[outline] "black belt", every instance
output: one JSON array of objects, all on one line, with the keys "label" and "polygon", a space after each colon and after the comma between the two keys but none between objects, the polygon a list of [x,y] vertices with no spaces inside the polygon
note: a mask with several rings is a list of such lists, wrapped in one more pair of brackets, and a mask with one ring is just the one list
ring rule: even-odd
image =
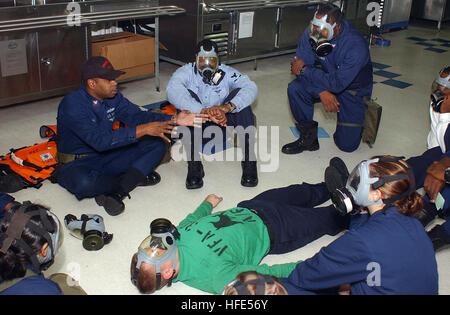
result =
[{"label": "black belt", "polygon": [[272,227],[270,223],[263,214],[253,209],[248,209],[251,211],[259,217],[266,226],[269,235],[270,243],[270,249],[272,249],[274,243],[275,237]]}]

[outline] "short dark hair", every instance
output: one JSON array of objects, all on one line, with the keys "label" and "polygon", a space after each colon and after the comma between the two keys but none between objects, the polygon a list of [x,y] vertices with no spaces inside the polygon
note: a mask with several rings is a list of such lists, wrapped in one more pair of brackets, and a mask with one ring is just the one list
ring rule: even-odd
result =
[{"label": "short dark hair", "polygon": [[215,42],[208,39],[204,39],[198,43],[196,47],[195,54],[198,54],[201,50],[202,45],[204,47],[202,48],[206,51],[211,51],[213,48],[218,55],[218,47],[216,43]]},{"label": "short dark hair", "polygon": [[326,4],[319,4],[317,10],[316,9],[316,14],[320,16],[328,15],[327,20],[327,22],[331,22],[329,21],[332,20],[338,24],[342,23],[343,15],[339,7],[333,4],[329,3],[324,3]]},{"label": "short dark hair", "polygon": [[443,70],[441,70],[441,73],[450,74],[450,66],[446,66],[448,67],[443,68]]}]

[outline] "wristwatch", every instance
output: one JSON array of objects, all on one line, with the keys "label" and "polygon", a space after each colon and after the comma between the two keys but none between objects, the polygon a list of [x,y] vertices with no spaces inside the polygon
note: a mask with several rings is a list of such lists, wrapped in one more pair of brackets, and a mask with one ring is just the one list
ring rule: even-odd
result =
[{"label": "wristwatch", "polygon": [[306,65],[304,64],[300,70],[300,75],[304,75],[304,73],[306,69]]},{"label": "wristwatch", "polygon": [[230,112],[232,112],[235,108],[236,110],[236,105],[234,105],[234,104],[230,102],[226,105],[229,105],[230,109],[229,113]]},{"label": "wristwatch", "polygon": [[445,171],[444,175],[444,179],[446,183],[446,184],[450,184],[450,167],[448,167]]}]

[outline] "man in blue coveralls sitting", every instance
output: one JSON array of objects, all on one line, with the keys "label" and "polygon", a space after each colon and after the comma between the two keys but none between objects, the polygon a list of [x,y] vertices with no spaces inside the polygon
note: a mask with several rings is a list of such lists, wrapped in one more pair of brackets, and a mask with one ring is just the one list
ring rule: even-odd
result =
[{"label": "man in blue coveralls sitting", "polygon": [[[299,139],[283,146],[282,152],[286,154],[296,154],[306,151],[314,151],[319,149],[317,134],[318,123],[313,120],[315,102],[321,101],[326,112],[337,113],[337,126],[334,136],[334,140],[339,149],[346,152],[354,152],[361,142],[362,124],[364,120],[366,106],[362,97],[371,97],[373,84],[372,67],[368,44],[357,30],[346,21],[342,20],[342,13],[337,6],[330,4],[320,4],[313,19],[301,38],[296,51],[295,60],[291,65],[291,72],[298,77],[288,85],[288,96],[292,114],[297,122],[296,126],[300,134]],[[320,67],[314,66],[318,62]]]},{"label": "man in blue coveralls sitting", "polygon": [[[166,152],[166,146],[163,140],[169,141],[165,134],[170,134],[175,125],[194,126],[194,118],[198,122],[206,119],[207,115],[195,114],[185,111],[173,116],[145,111],[125,98],[118,90],[116,79],[125,72],[115,70],[106,58],[99,56],[87,59],[81,70],[83,83],[79,89],[65,96],[59,105],[57,120],[57,159],[62,164],[57,176],[58,183],[79,198],[94,197],[99,206],[103,206],[108,214],[117,215],[124,211],[125,206],[122,200],[137,186],[156,185],[160,180],[160,176],[154,170]],[[113,125],[119,121],[124,127],[113,130]]]}]

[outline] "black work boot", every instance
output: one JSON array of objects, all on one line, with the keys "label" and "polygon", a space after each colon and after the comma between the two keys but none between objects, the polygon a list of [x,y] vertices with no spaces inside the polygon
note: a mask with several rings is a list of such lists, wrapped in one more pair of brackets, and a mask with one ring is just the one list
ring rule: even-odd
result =
[{"label": "black work boot", "polygon": [[256,161],[243,161],[241,162],[242,170],[241,185],[247,187],[253,187],[257,186],[258,182],[257,163]]},{"label": "black work boot", "polygon": [[340,188],[345,187],[346,183],[346,178],[344,181],[344,178],[340,172],[334,167],[332,166],[328,166],[325,171],[324,176],[324,180],[327,188],[330,193],[331,194],[336,191],[336,189]]},{"label": "black work boot", "polygon": [[152,171],[150,174],[145,177],[146,178],[142,180],[136,185],[139,186],[152,186],[157,184],[161,181],[161,177],[160,176],[156,171]]},{"label": "black work boot", "polygon": [[115,216],[123,212],[125,208],[125,206],[122,200],[128,195],[124,194],[116,193],[111,193],[109,194],[99,195],[95,197],[95,201],[99,206],[103,206],[105,210],[109,215],[114,216]]},{"label": "black work boot", "polygon": [[319,145],[317,133],[318,129],[318,123],[315,121],[309,121],[307,122],[303,122],[296,124],[296,126],[300,134],[300,138],[295,141],[287,144],[282,147],[282,152],[286,154],[296,154],[300,153],[304,151],[315,151],[319,149]]},{"label": "black work boot", "polygon": [[427,233],[429,237],[432,242],[434,250],[437,251],[446,247],[450,244],[450,236],[449,234],[443,225],[436,225],[433,229],[428,232]]},{"label": "black work boot", "polygon": [[204,169],[201,161],[188,161],[188,172],[186,180],[186,188],[189,189],[197,189],[202,187],[203,185]]},{"label": "black work boot", "polygon": [[416,217],[422,224],[425,228],[432,220],[434,220],[438,212],[434,203],[431,203],[424,201],[422,211],[416,215]]}]

